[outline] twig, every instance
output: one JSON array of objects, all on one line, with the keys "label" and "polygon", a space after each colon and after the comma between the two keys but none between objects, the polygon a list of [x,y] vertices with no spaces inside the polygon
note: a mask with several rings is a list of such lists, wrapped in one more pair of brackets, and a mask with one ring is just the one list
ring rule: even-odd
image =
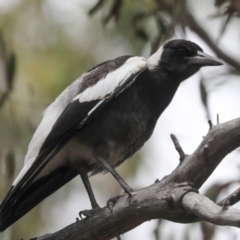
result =
[{"label": "twig", "polygon": [[174,134],[170,134],[172,140],[174,144],[176,151],[179,153],[180,157],[180,161],[182,162],[186,157],[187,156],[184,152],[177,138]]},{"label": "twig", "polygon": [[219,123],[219,114],[217,114],[217,126]]},{"label": "twig", "polygon": [[212,129],[213,125],[211,120],[208,120],[209,127],[209,131]]},{"label": "twig", "polygon": [[240,188],[239,188],[230,195],[229,196],[218,203],[219,206],[224,206],[231,205],[231,206],[238,202],[239,200],[240,202]]}]

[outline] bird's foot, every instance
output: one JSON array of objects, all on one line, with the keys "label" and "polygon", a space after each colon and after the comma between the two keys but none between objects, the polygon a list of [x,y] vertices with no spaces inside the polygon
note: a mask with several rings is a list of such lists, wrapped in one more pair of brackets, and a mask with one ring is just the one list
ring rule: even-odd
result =
[{"label": "bird's foot", "polygon": [[121,196],[119,195],[117,196],[111,197],[107,202],[107,206],[110,211],[112,211],[114,206],[118,200]]},{"label": "bird's foot", "polygon": [[93,209],[89,210],[84,210],[79,212],[79,215],[82,220],[84,216],[85,217],[87,217],[85,218],[89,217],[100,210],[102,209],[98,206],[94,207]]},{"label": "bird's foot", "polygon": [[134,191],[130,188],[126,189],[125,188],[125,193],[127,193],[130,199],[132,196],[132,192]]},{"label": "bird's foot", "polygon": [[[107,202],[107,206],[110,211],[112,211],[114,206],[118,200],[120,197],[121,199],[121,195],[116,195],[118,196],[111,197]],[[134,191],[130,188],[126,190],[125,188],[125,193],[129,194],[128,195],[128,198],[131,198],[132,196],[132,192]]]}]

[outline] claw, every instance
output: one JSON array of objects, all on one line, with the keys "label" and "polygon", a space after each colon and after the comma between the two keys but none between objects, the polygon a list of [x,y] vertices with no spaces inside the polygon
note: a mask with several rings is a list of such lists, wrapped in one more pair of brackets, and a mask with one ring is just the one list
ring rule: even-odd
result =
[{"label": "claw", "polygon": [[128,194],[128,198],[131,199],[132,195],[132,193],[133,191],[129,192],[125,192]]},{"label": "claw", "polygon": [[79,216],[82,220],[84,215],[86,217],[92,216],[91,215],[91,210],[84,210],[79,212]]},{"label": "claw", "polygon": [[[107,202],[107,204],[106,204],[108,209],[111,211],[112,211],[114,206],[118,200],[121,196],[122,195],[118,195],[118,196],[111,197]],[[128,198],[130,198],[131,200],[133,190],[131,189],[128,191],[126,191],[124,192],[128,194]]]},{"label": "claw", "polygon": [[107,206],[110,211],[112,211],[114,206],[119,198],[121,197],[119,196],[113,196],[115,197],[111,197],[107,202]]},{"label": "claw", "polygon": [[79,212],[79,216],[82,220],[84,215],[86,218],[91,216],[92,215],[96,212],[100,210],[101,209],[98,205],[98,207],[96,207],[90,210],[84,210]]}]

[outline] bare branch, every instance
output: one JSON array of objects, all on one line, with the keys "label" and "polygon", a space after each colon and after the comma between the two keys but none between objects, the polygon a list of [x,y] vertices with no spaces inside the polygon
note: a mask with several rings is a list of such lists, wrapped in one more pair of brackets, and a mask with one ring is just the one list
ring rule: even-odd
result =
[{"label": "bare branch", "polygon": [[182,200],[182,205],[184,209],[190,213],[194,214],[200,218],[201,220],[205,220],[209,222],[213,223],[217,225],[226,225],[240,227],[240,210],[235,208],[230,207],[224,208],[219,206],[212,201],[208,198],[202,195],[192,192],[185,194]]},{"label": "bare branch", "polygon": [[212,129],[213,125],[212,121],[210,120],[208,120],[209,127],[209,131]]},{"label": "bare branch", "polygon": [[217,126],[220,122],[219,117],[219,114],[217,114]]},{"label": "bare branch", "polygon": [[179,153],[180,157],[180,161],[183,161],[187,155],[185,154],[177,138],[174,134],[172,134],[170,135],[175,147],[176,151]]},{"label": "bare branch", "polygon": [[233,205],[239,201],[240,201],[240,188],[239,188],[230,195],[226,198],[219,202],[218,205],[221,206]]}]

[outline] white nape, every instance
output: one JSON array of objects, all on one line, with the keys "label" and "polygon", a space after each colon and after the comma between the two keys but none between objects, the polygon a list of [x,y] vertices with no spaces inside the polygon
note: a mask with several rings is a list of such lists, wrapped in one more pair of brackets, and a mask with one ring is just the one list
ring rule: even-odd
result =
[{"label": "white nape", "polygon": [[162,47],[157,50],[159,51],[157,51],[153,54],[147,59],[148,69],[152,70],[153,69],[157,66],[158,66],[158,65],[160,61],[163,50],[163,47]]}]

